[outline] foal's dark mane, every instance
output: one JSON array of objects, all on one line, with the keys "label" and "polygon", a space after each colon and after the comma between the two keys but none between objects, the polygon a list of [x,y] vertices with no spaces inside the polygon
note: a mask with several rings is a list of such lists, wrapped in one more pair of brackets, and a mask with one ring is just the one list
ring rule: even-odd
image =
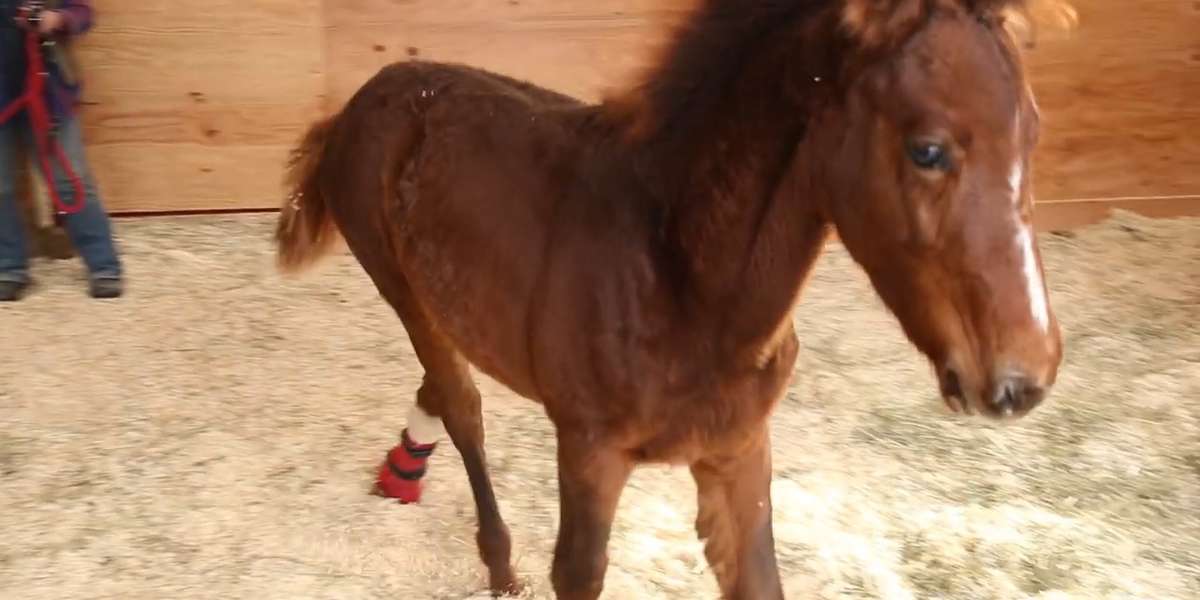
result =
[{"label": "foal's dark mane", "polygon": [[686,134],[711,122],[712,114],[756,52],[783,41],[791,42],[788,52],[777,57],[789,68],[761,75],[776,77],[780,90],[795,94],[798,109],[805,98],[805,90],[818,89],[807,84],[815,77],[833,87],[842,84],[855,67],[905,42],[937,9],[958,8],[998,27],[1013,16],[1027,23],[1029,4],[1046,0],[704,0],[671,35],[658,60],[633,86],[605,100],[605,113],[616,121],[630,139],[663,141],[663,137]]},{"label": "foal's dark mane", "polygon": [[745,3],[726,0],[707,0],[675,31],[662,51],[657,65],[650,69],[624,94],[608,99],[608,109],[613,116],[623,120],[632,138],[649,139],[668,132],[683,132],[695,127],[719,101],[729,86],[734,85],[746,59],[779,31],[793,26],[797,17],[827,2],[823,0],[764,1],[749,11]]}]

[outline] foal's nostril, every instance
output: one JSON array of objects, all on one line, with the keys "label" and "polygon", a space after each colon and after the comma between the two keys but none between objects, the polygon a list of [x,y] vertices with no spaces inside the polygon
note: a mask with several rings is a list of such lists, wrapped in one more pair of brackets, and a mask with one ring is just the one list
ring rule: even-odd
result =
[{"label": "foal's nostril", "polygon": [[1024,409],[1028,410],[1032,409],[1040,404],[1043,400],[1046,392],[1046,388],[1026,382],[1022,389]]},{"label": "foal's nostril", "polygon": [[940,383],[942,396],[948,398],[953,398],[964,399],[960,379],[956,371],[951,368],[947,368],[943,371]]},{"label": "foal's nostril", "polygon": [[1005,416],[1011,416],[1015,413],[1028,411],[1040,404],[1044,396],[1045,390],[1040,386],[1035,385],[1025,378],[1017,377],[1004,380],[998,384],[993,394],[992,403],[996,410]]},{"label": "foal's nostril", "polygon": [[1011,381],[1001,385],[997,391],[997,395],[993,402],[998,410],[999,409],[1004,416],[1011,416],[1018,407],[1019,400],[1016,396],[1016,392]]}]

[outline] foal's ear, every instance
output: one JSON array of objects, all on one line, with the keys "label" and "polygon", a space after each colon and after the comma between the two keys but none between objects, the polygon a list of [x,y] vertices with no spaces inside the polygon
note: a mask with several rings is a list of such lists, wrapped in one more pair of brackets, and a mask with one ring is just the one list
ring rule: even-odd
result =
[{"label": "foal's ear", "polygon": [[925,0],[845,0],[842,12],[842,24],[854,40],[865,48],[874,49],[889,46],[892,42],[904,38],[921,19],[924,9]]},{"label": "foal's ear", "polygon": [[1063,0],[966,0],[967,7],[975,12],[1005,15],[1017,13],[1023,15],[1027,18],[1041,22],[1053,22],[1065,28],[1070,28],[1077,22],[1078,18],[1077,12],[1069,1]]},{"label": "foal's ear", "polygon": [[1050,25],[1065,30],[1073,29],[1078,21],[1078,14],[1068,0],[934,0],[844,0],[841,17],[842,25],[859,44],[868,49],[884,48],[905,37],[917,26],[927,11],[938,5],[955,5],[982,17],[991,17],[1002,23],[1015,37],[1030,37],[1039,25]]},{"label": "foal's ear", "polygon": [[1013,37],[1028,46],[1033,46],[1039,29],[1045,24],[1063,31],[1073,30],[1078,23],[1078,12],[1070,3],[1062,0],[977,0],[983,11],[996,17]]}]

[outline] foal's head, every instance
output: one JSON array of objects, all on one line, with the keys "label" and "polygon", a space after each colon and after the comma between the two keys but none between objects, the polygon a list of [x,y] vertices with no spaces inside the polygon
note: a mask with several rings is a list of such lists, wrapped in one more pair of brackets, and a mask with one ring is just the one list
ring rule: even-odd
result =
[{"label": "foal's head", "polygon": [[1015,2],[975,0],[845,0],[840,20],[858,65],[846,71],[837,107],[814,123],[812,134],[827,148],[829,189],[836,190],[824,208],[849,252],[864,268],[884,302],[895,313],[908,337],[935,364],[943,397],[952,409],[998,416],[1023,415],[1037,405],[1054,382],[1063,352],[1059,329],[1048,298],[1032,222],[1031,154],[1038,135],[1038,111],[1021,69],[1021,59],[1002,22],[1001,11]]}]

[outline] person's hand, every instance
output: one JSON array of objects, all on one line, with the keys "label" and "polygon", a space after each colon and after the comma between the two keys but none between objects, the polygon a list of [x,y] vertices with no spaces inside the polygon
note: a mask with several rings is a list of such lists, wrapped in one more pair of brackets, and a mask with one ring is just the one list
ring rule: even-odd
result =
[{"label": "person's hand", "polygon": [[45,35],[49,35],[58,31],[63,27],[65,20],[62,11],[52,10],[44,10],[41,15],[41,19],[39,25],[39,32]]},{"label": "person's hand", "polygon": [[[52,34],[62,28],[65,23],[65,19],[62,12],[55,10],[43,10],[40,14],[40,20],[37,24],[39,33],[46,35]],[[31,26],[28,20],[30,12],[26,6],[20,9],[20,18],[17,22],[23,27],[27,29]]]}]

